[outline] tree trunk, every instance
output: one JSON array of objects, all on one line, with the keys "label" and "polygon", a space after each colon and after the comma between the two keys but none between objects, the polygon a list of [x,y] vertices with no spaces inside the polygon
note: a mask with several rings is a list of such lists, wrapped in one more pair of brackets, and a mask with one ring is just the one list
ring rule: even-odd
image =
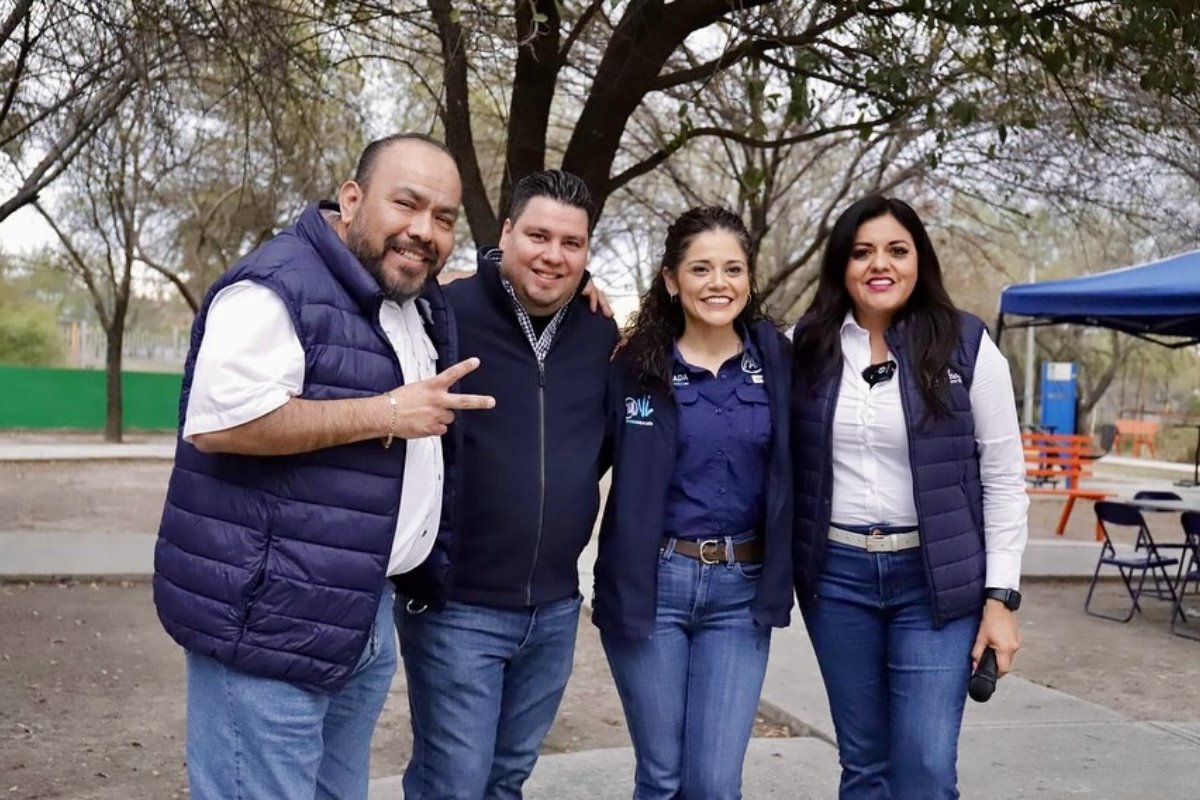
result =
[{"label": "tree trunk", "polygon": [[461,25],[453,15],[451,0],[427,0],[428,7],[438,28],[444,69],[445,103],[440,110],[446,133],[446,144],[457,161],[463,185],[463,205],[475,245],[479,247],[498,244],[500,233],[500,223],[489,201],[475,149],[469,104],[467,47],[466,38]]},{"label": "tree trunk", "polygon": [[1079,409],[1079,419],[1082,420],[1092,413],[1095,407],[1104,396],[1114,382],[1118,371],[1122,371],[1122,392],[1118,407],[1118,416],[1124,401],[1123,382],[1124,369],[1127,362],[1127,353],[1122,345],[1122,335],[1114,331],[1110,336],[1112,351],[1112,357],[1096,381],[1090,386],[1086,396],[1081,398]]},{"label": "tree trunk", "polygon": [[[580,176],[589,185],[598,213],[602,211],[611,190],[611,172],[627,123],[648,93],[664,65],[682,42],[693,32],[704,28],[728,14],[732,5],[724,0],[677,0],[669,5],[661,0],[643,0],[631,4],[612,34],[593,78],[592,87],[575,123],[562,163],[563,168]],[[742,9],[763,4],[768,0],[742,0],[738,5]]]},{"label": "tree trunk", "polygon": [[122,355],[125,329],[123,313],[118,321],[114,316],[113,324],[106,332],[106,413],[104,437],[106,442],[121,443],[123,435]]},{"label": "tree trunk", "polygon": [[[518,52],[509,117],[505,167],[497,215],[500,222],[507,216],[515,183],[527,175],[544,168],[549,117],[554,97],[559,69],[560,19],[557,0],[537,0],[537,2],[518,2],[516,12],[517,37],[523,43]],[[533,19],[535,12],[545,18],[540,24]]]}]

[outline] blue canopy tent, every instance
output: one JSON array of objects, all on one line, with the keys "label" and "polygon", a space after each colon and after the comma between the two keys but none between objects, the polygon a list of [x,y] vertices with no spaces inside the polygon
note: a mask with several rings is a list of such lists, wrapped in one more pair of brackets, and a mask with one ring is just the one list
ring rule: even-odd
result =
[{"label": "blue canopy tent", "polygon": [[[1011,286],[1002,291],[996,335],[998,341],[1005,327],[1012,328],[1058,324],[1077,324],[1115,329],[1173,348],[1200,343],[1200,254],[1198,250],[1147,264],[1069,279]],[[1029,319],[1006,323],[1005,314]]]}]

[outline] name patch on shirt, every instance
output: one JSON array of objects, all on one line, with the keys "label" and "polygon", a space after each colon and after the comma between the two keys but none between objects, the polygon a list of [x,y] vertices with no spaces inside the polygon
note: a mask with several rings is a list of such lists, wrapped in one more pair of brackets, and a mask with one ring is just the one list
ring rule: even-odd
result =
[{"label": "name patch on shirt", "polygon": [[625,397],[626,419],[626,424],[645,426],[653,426],[654,422],[651,418],[653,413],[650,394],[639,397]]}]

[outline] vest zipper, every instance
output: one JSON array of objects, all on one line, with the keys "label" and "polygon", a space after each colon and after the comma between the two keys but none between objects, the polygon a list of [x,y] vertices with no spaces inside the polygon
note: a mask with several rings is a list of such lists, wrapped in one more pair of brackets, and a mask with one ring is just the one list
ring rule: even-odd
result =
[{"label": "vest zipper", "polygon": [[527,583],[526,600],[526,606],[532,606],[532,590],[534,578],[540,555],[540,549],[543,536],[546,493],[546,435],[545,412],[545,365],[543,359],[538,359],[539,386],[538,391],[539,482],[539,498],[538,521],[533,558]]}]

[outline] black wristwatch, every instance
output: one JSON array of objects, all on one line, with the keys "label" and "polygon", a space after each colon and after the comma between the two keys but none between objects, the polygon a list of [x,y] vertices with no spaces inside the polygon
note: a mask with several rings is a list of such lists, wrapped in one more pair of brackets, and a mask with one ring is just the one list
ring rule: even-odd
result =
[{"label": "black wristwatch", "polygon": [[1011,589],[997,588],[985,588],[985,598],[999,600],[1007,608],[1012,611],[1017,611],[1021,603],[1021,595],[1019,591]]}]

